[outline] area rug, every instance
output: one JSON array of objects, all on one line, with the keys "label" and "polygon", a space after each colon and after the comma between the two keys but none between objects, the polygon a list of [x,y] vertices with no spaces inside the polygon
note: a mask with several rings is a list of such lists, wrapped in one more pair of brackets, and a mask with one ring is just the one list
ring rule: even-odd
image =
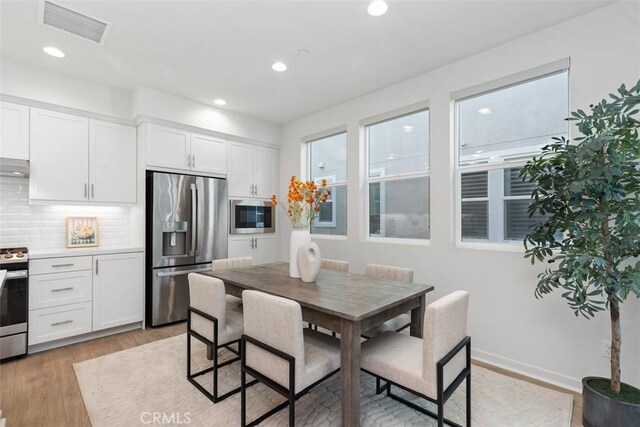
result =
[{"label": "area rug", "polygon": [[[235,426],[240,424],[240,393],[214,405],[186,380],[186,335],[180,335],[94,359],[74,364],[76,376],[91,423],[95,427],[151,425]],[[572,407],[572,396],[508,377],[480,367],[472,366],[472,423],[477,426],[570,426]],[[426,426],[437,425],[434,420],[386,396],[375,394],[375,380],[367,374],[361,374],[361,426]],[[300,426],[336,426],[340,424],[340,378],[338,373],[296,402],[296,424]],[[284,400],[282,397],[260,383],[248,390],[248,419],[252,420]],[[465,389],[463,384],[445,405],[445,416],[464,425]],[[222,369],[219,378],[221,392],[239,386],[239,362]],[[194,339],[193,348],[195,370],[207,365],[205,346]],[[288,421],[286,408],[264,422],[264,426],[286,426]],[[406,398],[433,409],[433,405],[397,390]],[[209,374],[200,381],[209,388],[213,378]],[[229,351],[221,350],[222,359],[233,356]]]}]

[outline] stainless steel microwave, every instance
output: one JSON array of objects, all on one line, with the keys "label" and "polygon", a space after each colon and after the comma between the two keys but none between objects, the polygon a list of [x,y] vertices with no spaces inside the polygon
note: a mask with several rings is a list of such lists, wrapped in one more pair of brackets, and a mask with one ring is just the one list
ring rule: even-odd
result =
[{"label": "stainless steel microwave", "polygon": [[230,234],[268,233],[275,233],[275,208],[270,201],[250,200],[238,200],[232,199],[230,202]]}]

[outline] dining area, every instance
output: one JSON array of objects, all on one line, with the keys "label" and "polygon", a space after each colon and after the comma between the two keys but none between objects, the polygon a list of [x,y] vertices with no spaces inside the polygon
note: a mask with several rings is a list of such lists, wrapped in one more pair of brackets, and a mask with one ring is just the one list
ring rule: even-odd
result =
[{"label": "dining area", "polygon": [[[375,393],[403,404],[439,425],[471,425],[471,345],[467,330],[468,292],[456,291],[427,305],[427,296],[435,290],[432,285],[413,283],[413,269],[368,263],[363,274],[349,273],[349,263],[339,260],[321,259],[321,268],[312,283],[290,276],[290,263],[282,262],[254,266],[250,257],[214,261],[211,272],[189,274],[190,301],[187,322],[187,380],[215,405],[240,393],[238,412],[241,426],[267,424],[274,414],[287,411],[288,425],[296,425],[296,401],[317,386],[335,375],[339,376],[340,423],[344,426],[361,425],[362,373],[375,378]],[[258,382],[282,396],[281,402],[258,416],[248,417],[246,408],[254,405],[246,392]],[[445,403],[464,382],[466,388],[465,421],[461,424],[445,417]],[[221,393],[219,376],[239,363],[240,386]],[[196,371],[192,369],[193,341],[205,344],[210,367]],[[423,400],[422,404],[416,404],[416,399],[406,399],[407,394]]]}]

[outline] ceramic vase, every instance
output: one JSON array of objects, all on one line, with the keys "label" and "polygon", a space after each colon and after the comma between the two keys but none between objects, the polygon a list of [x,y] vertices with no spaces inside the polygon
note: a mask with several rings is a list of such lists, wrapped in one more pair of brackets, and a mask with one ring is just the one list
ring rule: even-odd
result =
[{"label": "ceramic vase", "polygon": [[295,278],[300,278],[300,274],[298,269],[297,258],[298,250],[301,246],[311,242],[310,232],[309,228],[294,228],[291,233],[290,238],[290,256],[289,260],[290,268],[290,277]]},{"label": "ceramic vase", "polygon": [[314,241],[300,246],[297,253],[297,263],[301,281],[309,283],[314,282],[320,272],[321,264],[321,254],[318,246]]}]

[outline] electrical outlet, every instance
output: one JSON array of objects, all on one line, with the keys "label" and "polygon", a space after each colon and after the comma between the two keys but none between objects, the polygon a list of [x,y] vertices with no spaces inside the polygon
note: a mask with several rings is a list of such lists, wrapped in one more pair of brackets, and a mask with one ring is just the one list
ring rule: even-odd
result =
[{"label": "electrical outlet", "polygon": [[610,358],[611,354],[611,345],[610,341],[606,340],[603,340],[601,344],[601,356],[604,358]]}]

